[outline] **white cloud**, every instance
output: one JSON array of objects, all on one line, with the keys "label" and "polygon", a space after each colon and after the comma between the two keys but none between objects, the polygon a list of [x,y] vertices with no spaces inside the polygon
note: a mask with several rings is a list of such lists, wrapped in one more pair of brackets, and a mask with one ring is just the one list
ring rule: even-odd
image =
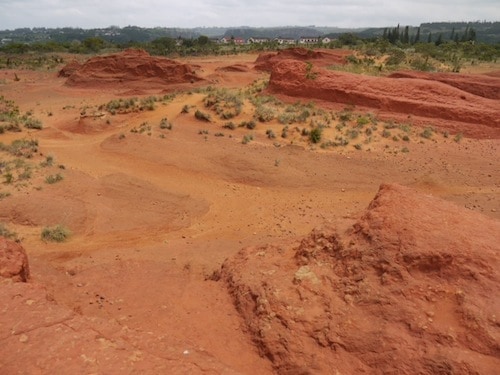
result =
[{"label": "white cloud", "polygon": [[438,21],[471,21],[484,20],[493,21],[500,20],[500,8],[497,0],[455,0],[452,4],[448,1],[380,0],[339,0],[335,1],[319,0],[300,1],[296,0],[279,0],[272,2],[265,0],[242,1],[238,0],[178,1],[166,0],[88,0],[84,2],[80,0],[0,0],[0,29],[9,29],[21,27],[62,27],[66,26],[90,28],[114,25],[124,26],[131,25],[150,27],[154,26],[177,27],[218,26],[265,26],[306,25],[350,27],[405,25],[417,25],[423,22]]}]

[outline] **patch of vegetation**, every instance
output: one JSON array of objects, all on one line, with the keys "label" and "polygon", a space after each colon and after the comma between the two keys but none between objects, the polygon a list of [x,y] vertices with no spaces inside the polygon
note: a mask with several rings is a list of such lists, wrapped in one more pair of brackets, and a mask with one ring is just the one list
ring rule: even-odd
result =
[{"label": "patch of vegetation", "polygon": [[231,130],[235,130],[237,126],[232,122],[228,122],[223,125],[223,128]]},{"label": "patch of vegetation", "polygon": [[463,136],[463,134],[461,133],[459,133],[455,135],[454,140],[457,144],[458,143],[462,140]]},{"label": "patch of vegetation", "polygon": [[19,240],[17,233],[8,229],[3,223],[0,223],[0,236],[18,242]]},{"label": "patch of vegetation", "polygon": [[45,242],[64,242],[71,236],[71,231],[67,228],[61,225],[55,225],[55,226],[43,228],[41,234],[41,239]]},{"label": "patch of vegetation", "polygon": [[206,107],[214,110],[218,116],[222,119],[229,119],[233,118],[237,116],[241,113],[243,106],[243,100],[241,94],[236,93],[232,91],[225,89],[219,89],[211,92],[204,98],[204,103]]},{"label": "patch of vegetation", "polygon": [[59,174],[51,175],[50,175],[45,178],[45,182],[48,184],[54,184],[63,180],[64,178],[61,174],[57,173]]},{"label": "patch of vegetation", "polygon": [[323,128],[318,126],[310,130],[309,137],[310,141],[315,144],[320,142],[322,137],[323,129]]},{"label": "patch of vegetation", "polygon": [[42,129],[43,125],[41,121],[32,117],[32,112],[28,112],[22,116],[19,109],[19,108],[13,101],[7,100],[4,96],[0,96],[0,134],[6,131],[15,132],[21,132],[21,125],[29,129],[36,130]]},{"label": "patch of vegetation", "polygon": [[211,117],[210,114],[203,112],[199,110],[196,110],[195,115],[194,113],[195,118],[201,121],[209,122],[211,121]]},{"label": "patch of vegetation", "polygon": [[255,107],[255,111],[254,116],[258,121],[263,122],[268,122],[272,120],[276,117],[276,113],[275,109],[270,106],[262,104]]},{"label": "patch of vegetation", "polygon": [[140,99],[136,97],[128,98],[123,98],[112,100],[105,104],[98,106],[98,111],[107,111],[112,115],[121,114],[125,114],[134,112],[147,111],[155,111],[157,103],[161,103],[165,104],[171,101],[175,96],[175,94],[169,94],[171,95],[157,96],[150,96]]},{"label": "patch of vegetation", "polygon": [[171,122],[170,123],[166,117],[164,118],[162,118],[160,122],[160,129],[164,129],[171,130],[173,129],[173,124]]},{"label": "patch of vegetation", "polygon": [[244,121],[239,124],[240,127],[244,127],[248,129],[252,130],[256,128],[256,122],[252,120],[248,121]]},{"label": "patch of vegetation", "polygon": [[267,131],[266,129],[266,134],[269,139],[273,139],[277,137],[276,136],[273,130],[272,129],[268,129]]},{"label": "patch of vegetation", "polygon": [[302,105],[301,103],[297,103],[286,107],[284,111],[278,115],[278,121],[283,124],[288,125],[298,122],[301,123],[305,122],[312,114],[311,111],[311,105]]},{"label": "patch of vegetation", "polygon": [[31,158],[34,153],[38,152],[38,140],[18,139],[13,141],[12,141],[10,145],[6,145],[0,142],[0,150],[8,153],[16,157]]},{"label": "patch of vegetation", "polygon": [[317,72],[313,72],[313,65],[310,61],[306,62],[306,79],[308,79],[312,80],[316,79],[318,74]]},{"label": "patch of vegetation", "polygon": [[242,144],[247,144],[253,140],[254,139],[253,135],[249,134],[248,135],[244,135],[244,137],[242,139]]},{"label": "patch of vegetation", "polygon": [[134,127],[129,131],[132,133],[137,133],[142,134],[147,132],[148,135],[151,135],[151,129],[152,129],[151,125],[147,122],[144,122],[139,125],[139,128]]},{"label": "patch of vegetation", "polygon": [[53,165],[54,161],[54,157],[52,155],[48,155],[45,160],[40,163],[40,166],[46,168],[44,167],[49,167]]},{"label": "patch of vegetation", "polygon": [[420,134],[421,137],[427,139],[431,139],[434,132],[434,130],[430,127],[426,127]]}]

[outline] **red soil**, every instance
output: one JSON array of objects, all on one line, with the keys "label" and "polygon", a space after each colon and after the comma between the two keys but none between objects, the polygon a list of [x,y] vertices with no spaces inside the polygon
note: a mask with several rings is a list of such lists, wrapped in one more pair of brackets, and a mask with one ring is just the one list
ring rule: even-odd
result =
[{"label": "red soil", "polygon": [[[449,84],[430,79],[373,77],[313,68],[303,62],[295,60],[284,60],[274,65],[269,84],[269,92],[310,99],[319,99],[329,102],[373,108],[383,112],[417,116],[422,117],[439,127],[455,131],[458,129],[468,136],[476,138],[500,138],[500,101],[475,95]],[[476,76],[461,76],[456,81],[461,83],[468,82],[470,87],[479,80]],[[490,92],[500,89],[500,81],[491,77]],[[451,82],[451,76],[446,79]]]},{"label": "red soil", "polygon": [[255,62],[255,68],[258,70],[271,72],[275,64],[283,60],[294,59],[294,60],[315,62],[313,63],[318,66],[340,65],[344,65],[346,62],[345,58],[353,53],[347,50],[313,50],[302,48],[290,48],[275,52],[264,53],[259,55]]},{"label": "red soil", "polygon": [[479,75],[469,75],[453,73],[430,73],[411,71],[407,71],[403,72],[397,72],[389,75],[389,78],[407,78],[422,79],[432,81],[438,81],[457,88],[463,91],[479,96],[491,99],[500,99],[500,75],[495,76]]},{"label": "red soil", "polygon": [[[227,374],[324,373],[420,373],[495,374],[498,364],[498,272],[500,200],[498,181],[499,139],[463,139],[458,143],[435,132],[432,139],[423,139],[412,126],[409,142],[383,138],[380,124],[369,144],[358,151],[351,145],[323,150],[299,136],[268,138],[268,128],[279,134],[284,125],[274,120],[251,129],[240,127],[231,130],[204,103],[205,94],[193,92],[191,83],[171,84],[144,68],[154,59],[143,53],[127,52],[138,57],[94,58],[95,70],[80,86],[66,85],[66,79],[51,71],[1,70],[1,94],[43,121],[44,129],[0,133],[0,141],[6,145],[16,139],[38,139],[38,151],[26,162],[33,176],[1,186],[0,223],[18,234],[30,260],[27,282],[27,262],[23,250],[0,253],[0,374],[53,373]],[[480,124],[498,109],[498,100],[486,99],[440,82],[409,78],[374,78],[340,74],[328,82],[319,68],[329,60],[313,60],[315,79],[304,80],[308,65],[296,60],[290,64],[301,72],[287,71],[278,81],[274,71],[271,84],[282,97],[287,84],[293,96],[309,99],[324,89],[318,83],[339,81],[344,89],[324,97],[338,100],[343,109],[350,95],[360,101],[380,97],[399,112],[386,111],[386,116],[409,118],[398,103],[412,100],[403,94],[407,84],[419,106],[437,105],[458,115],[492,106],[477,118],[478,124],[422,117],[428,124],[445,123],[466,134],[469,129],[496,129]],[[270,76],[252,68],[256,55],[198,57],[174,64],[193,67],[202,84],[244,92]],[[112,115],[97,108],[122,96],[159,95],[176,87],[183,87],[171,101],[159,103],[155,110]],[[65,243],[47,243],[39,238],[43,226],[64,225],[73,233]],[[397,185],[384,185],[368,210],[364,211],[383,182],[400,183],[453,202],[463,208]],[[256,107],[246,102],[234,123],[251,120]],[[212,122],[201,122],[194,116],[196,109],[212,113]],[[45,177],[58,173],[65,178],[56,184],[46,184]],[[331,127],[324,130],[325,140],[339,121],[333,111]],[[131,132],[145,122],[151,126],[151,133]],[[335,102],[315,100],[315,107],[329,109]],[[169,131],[158,126],[165,117],[174,125]],[[53,156],[53,166],[41,166],[48,156]],[[247,134],[254,136],[250,144],[241,143]],[[363,100],[363,89],[371,96]]]},{"label": "red soil", "polygon": [[[128,88],[135,87],[143,87],[148,89],[165,87],[165,85],[199,81],[202,79],[195,74],[193,69],[190,65],[180,63],[176,61],[164,58],[152,57],[146,51],[130,49],[120,53],[104,56],[100,56],[94,57],[85,62],[81,67],[69,75],[66,84],[75,87],[100,87],[117,88],[126,84]],[[76,64],[70,63],[71,65],[64,68],[59,74],[64,76],[70,72],[75,68]]]},{"label": "red soil", "polygon": [[244,249],[223,265],[222,275],[253,339],[263,355],[270,358],[279,374],[384,374],[388,373],[409,374],[494,374],[500,367],[500,354],[498,343],[500,332],[496,315],[500,309],[500,257],[498,241],[500,222],[467,211],[454,205],[398,185],[382,185],[377,195],[363,215],[345,231],[335,227],[314,231],[298,243],[283,242]]}]

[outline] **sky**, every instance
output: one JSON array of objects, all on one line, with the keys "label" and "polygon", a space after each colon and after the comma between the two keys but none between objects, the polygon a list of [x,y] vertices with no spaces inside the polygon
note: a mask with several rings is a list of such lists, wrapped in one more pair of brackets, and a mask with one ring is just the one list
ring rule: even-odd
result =
[{"label": "sky", "polygon": [[171,27],[180,27],[185,28],[218,26],[222,27],[241,26],[267,27],[278,26],[302,26],[365,27],[380,27],[402,25],[416,26],[424,22],[471,21],[500,21],[500,0],[332,0],[311,0],[307,1],[289,0],[145,0],[0,0],[0,30],[28,27],[41,27],[54,28],[59,27],[102,28],[110,26]]}]

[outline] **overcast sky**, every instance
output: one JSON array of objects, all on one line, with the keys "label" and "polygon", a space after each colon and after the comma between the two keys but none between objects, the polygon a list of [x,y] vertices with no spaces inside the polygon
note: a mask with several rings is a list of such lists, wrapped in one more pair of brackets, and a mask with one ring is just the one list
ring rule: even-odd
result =
[{"label": "overcast sky", "polygon": [[310,25],[323,26],[352,27],[410,25],[418,25],[423,22],[442,21],[500,21],[500,0],[314,0],[305,1],[291,0],[139,0],[0,0],[0,30],[24,27],[66,27],[99,28],[113,25],[120,26],[162,27],[235,26],[306,26]]}]

